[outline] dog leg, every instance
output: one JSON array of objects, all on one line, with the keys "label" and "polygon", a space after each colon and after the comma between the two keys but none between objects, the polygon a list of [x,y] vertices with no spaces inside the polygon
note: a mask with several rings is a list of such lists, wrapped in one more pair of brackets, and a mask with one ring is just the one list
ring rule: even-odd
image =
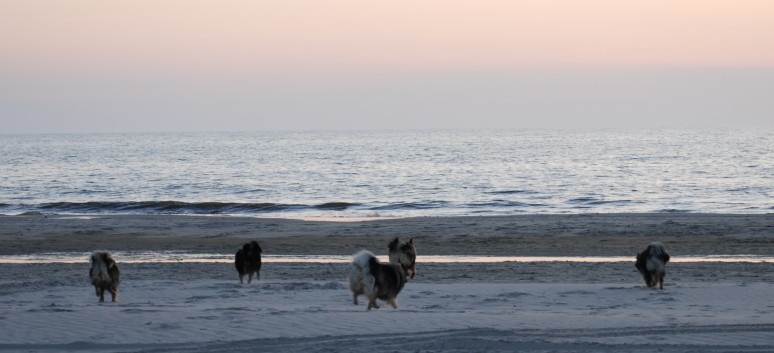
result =
[{"label": "dog leg", "polygon": [[117,301],[118,293],[116,289],[110,289],[109,291],[111,295],[112,302],[116,302]]},{"label": "dog leg", "polygon": [[353,292],[353,303],[354,305],[358,305],[358,294]]},{"label": "dog leg", "polygon": [[377,303],[376,298],[369,298],[368,309],[368,310],[375,309],[380,309],[380,308]]},{"label": "dog leg", "polygon": [[397,302],[397,298],[393,298],[389,300],[389,304],[394,308],[392,309],[397,309],[398,307]]},{"label": "dog leg", "polygon": [[376,304],[377,296],[377,288],[375,288],[375,279],[372,275],[368,275],[363,278],[364,288],[364,293],[368,301],[368,311],[372,308],[380,309],[377,303]]},{"label": "dog leg", "polygon": [[248,284],[250,284],[252,280],[253,276],[253,274],[254,273],[250,272],[248,274]]},{"label": "dog leg", "polygon": [[243,278],[243,274],[240,274],[239,277],[240,284],[244,284]]},{"label": "dog leg", "polygon": [[99,288],[98,290],[99,302],[104,302],[104,288]]}]

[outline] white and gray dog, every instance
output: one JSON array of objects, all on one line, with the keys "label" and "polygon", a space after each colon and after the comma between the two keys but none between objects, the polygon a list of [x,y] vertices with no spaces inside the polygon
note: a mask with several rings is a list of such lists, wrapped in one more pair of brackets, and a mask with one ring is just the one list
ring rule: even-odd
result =
[{"label": "white and gray dog", "polygon": [[234,263],[239,275],[240,284],[244,283],[243,277],[247,274],[248,276],[248,284],[251,283],[254,273],[257,280],[260,280],[260,271],[262,264],[261,256],[262,250],[258,243],[256,241],[252,241],[244,244],[242,248],[237,251],[235,255],[235,261]]},{"label": "white and gray dog", "polygon": [[404,271],[405,274],[408,278],[413,279],[416,273],[416,249],[413,243],[413,239],[411,239],[407,242],[402,242],[397,236],[388,244],[389,252],[389,262],[400,265]]},{"label": "white and gray dog", "polygon": [[635,266],[641,274],[646,284],[649,288],[658,287],[659,289],[663,289],[663,282],[666,272],[666,263],[671,259],[663,244],[657,242],[653,242],[643,251],[637,254]]},{"label": "white and gray dog", "polygon": [[397,309],[397,296],[404,286],[406,281],[405,273],[399,265],[390,263],[386,264],[380,263],[374,254],[366,250],[362,250],[354,255],[349,276],[349,287],[353,294],[353,304],[358,305],[358,295],[364,294],[368,301],[367,309],[370,310],[373,308],[378,309],[377,299],[383,300],[389,303],[392,307]]},{"label": "white and gray dog", "polygon": [[108,252],[96,251],[91,256],[91,267],[89,273],[91,280],[91,282],[94,286],[100,302],[104,302],[104,293],[106,290],[112,295],[112,302],[116,302],[118,295],[118,287],[120,283],[120,272],[115,261]]}]

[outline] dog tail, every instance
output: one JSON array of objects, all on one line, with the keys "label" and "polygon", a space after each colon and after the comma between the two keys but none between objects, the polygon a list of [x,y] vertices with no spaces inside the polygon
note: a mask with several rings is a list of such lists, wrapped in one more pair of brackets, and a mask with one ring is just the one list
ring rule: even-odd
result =
[{"label": "dog tail", "polygon": [[377,259],[370,251],[365,250],[361,250],[353,256],[349,278],[350,289],[356,292],[364,293],[366,282],[373,284],[373,276],[371,272],[371,267],[370,262]]},{"label": "dog tail", "polygon": [[369,259],[368,266],[370,274],[375,275],[373,274],[379,273],[379,264],[380,264],[379,260],[375,257],[372,257]]},{"label": "dog tail", "polygon": [[655,257],[665,263],[669,261],[670,257],[665,248],[664,245],[658,242],[652,242],[648,247],[648,251],[650,255]]},{"label": "dog tail", "polygon": [[374,254],[367,250],[361,250],[353,256],[353,259],[352,263],[353,267],[356,267],[364,271],[370,271],[370,264],[372,260],[376,260],[378,264],[378,260]]}]

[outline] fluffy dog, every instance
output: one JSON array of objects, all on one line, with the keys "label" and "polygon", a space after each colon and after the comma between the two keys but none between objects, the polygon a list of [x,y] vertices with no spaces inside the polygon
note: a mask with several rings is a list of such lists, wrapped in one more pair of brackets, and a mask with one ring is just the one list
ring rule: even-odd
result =
[{"label": "fluffy dog", "polygon": [[669,261],[670,257],[662,243],[654,242],[649,245],[645,250],[637,254],[635,266],[641,274],[647,286],[651,288],[658,286],[659,289],[663,289],[663,282],[666,272],[666,263]]},{"label": "fluffy dog", "polygon": [[262,263],[261,258],[262,249],[256,241],[252,241],[248,243],[245,243],[241,249],[236,252],[235,259],[235,266],[239,274],[240,285],[244,283],[243,278],[246,273],[248,276],[248,284],[251,283],[254,273],[257,280],[260,280],[260,271]]},{"label": "fluffy dog", "polygon": [[94,286],[100,302],[104,302],[104,293],[106,290],[112,295],[112,302],[116,302],[118,295],[118,288],[120,281],[120,272],[115,261],[108,252],[94,251],[91,257],[91,267],[89,273],[91,281]]},{"label": "fluffy dog", "polygon": [[407,242],[403,242],[396,236],[389,244],[389,259],[390,263],[399,264],[402,268],[406,276],[411,279],[415,278],[416,270],[416,251],[412,238]]},{"label": "fluffy dog", "polygon": [[349,276],[349,287],[353,294],[353,304],[358,305],[358,295],[364,294],[368,301],[367,309],[370,310],[373,308],[378,309],[377,298],[386,301],[394,308],[397,309],[397,296],[404,286],[406,281],[405,273],[399,265],[390,263],[386,264],[380,263],[378,259],[370,251],[362,250],[354,255]]}]

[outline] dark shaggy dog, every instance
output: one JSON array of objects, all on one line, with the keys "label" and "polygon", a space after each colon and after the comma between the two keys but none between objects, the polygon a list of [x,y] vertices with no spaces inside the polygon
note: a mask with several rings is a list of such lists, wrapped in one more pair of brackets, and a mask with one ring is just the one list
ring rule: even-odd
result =
[{"label": "dark shaggy dog", "polygon": [[248,283],[251,283],[254,274],[256,275],[256,279],[260,281],[261,257],[262,250],[256,241],[251,241],[251,242],[244,244],[242,248],[236,252],[235,261],[235,266],[239,274],[240,284],[243,284],[243,278],[246,273],[248,276]]},{"label": "dark shaggy dog", "polygon": [[383,264],[370,252],[366,250],[362,250],[354,255],[349,276],[349,287],[353,294],[353,304],[358,305],[358,295],[365,294],[368,301],[368,310],[374,308],[378,309],[377,298],[386,301],[394,308],[397,308],[397,296],[404,286],[406,279],[404,271],[399,265],[393,264]]},{"label": "dark shaggy dog", "polygon": [[401,266],[406,276],[412,279],[415,277],[416,271],[416,250],[413,243],[413,239],[411,239],[407,242],[403,242],[396,236],[389,244],[389,258],[390,262]]},{"label": "dark shaggy dog", "polygon": [[89,273],[91,281],[94,286],[100,302],[104,302],[104,293],[106,290],[112,295],[112,302],[117,302],[118,288],[120,281],[120,273],[115,261],[108,252],[103,252],[95,251],[91,257],[91,267]]},{"label": "dark shaggy dog", "polygon": [[666,272],[666,263],[669,261],[670,257],[665,248],[661,243],[655,242],[649,245],[644,251],[637,254],[635,266],[641,274],[647,286],[651,288],[658,286],[659,289],[663,289],[663,282]]}]

